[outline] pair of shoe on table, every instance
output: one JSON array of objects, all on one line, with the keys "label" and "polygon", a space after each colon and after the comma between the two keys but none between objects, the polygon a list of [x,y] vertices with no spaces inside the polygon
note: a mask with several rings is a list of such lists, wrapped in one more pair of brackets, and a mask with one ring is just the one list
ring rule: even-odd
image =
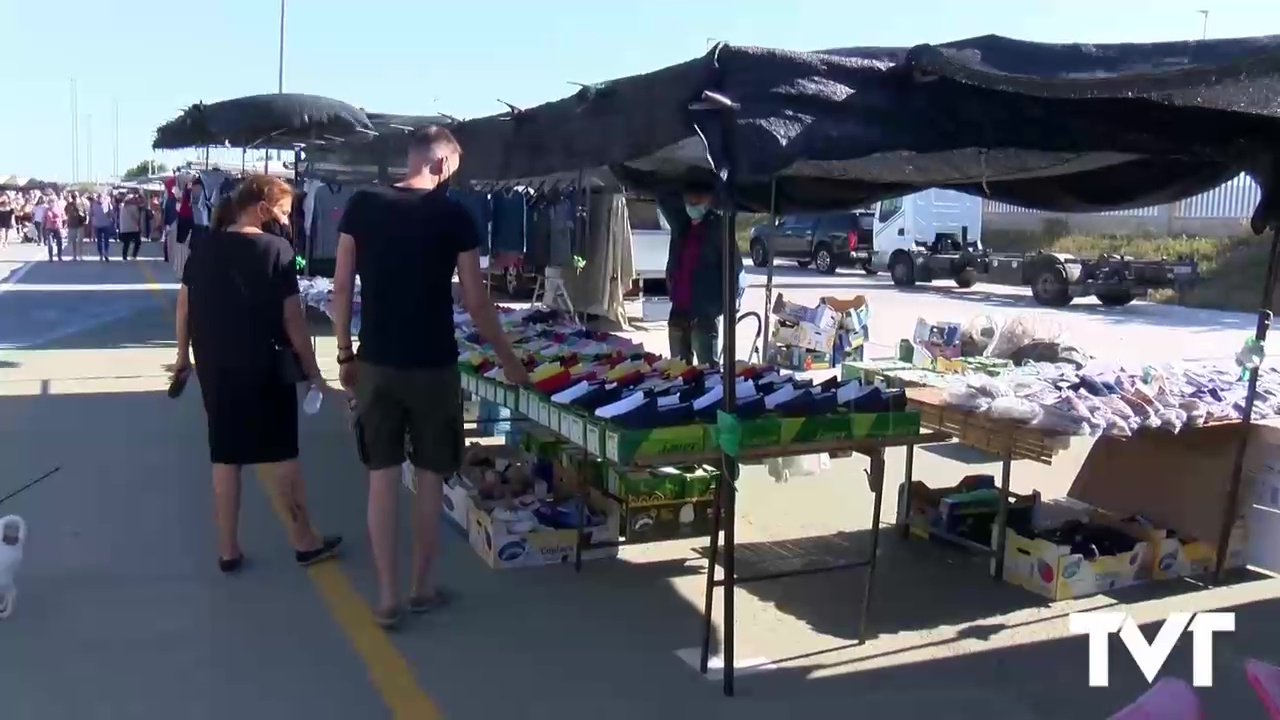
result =
[{"label": "pair of shoe on table", "polygon": [[[619,381],[581,381],[551,396],[552,401],[593,415],[619,427],[630,429],[646,429],[715,422],[717,413],[724,405],[724,387],[719,374],[705,374],[691,382],[682,379],[644,378]],[[900,390],[883,390],[874,386],[864,386],[857,380],[841,381],[835,378],[815,385],[813,381],[780,376],[773,372],[753,380],[737,378],[734,385],[735,405],[732,413],[740,419],[755,419],[771,413],[781,417],[815,417],[843,411],[862,413],[900,412],[906,409],[906,395]]]}]

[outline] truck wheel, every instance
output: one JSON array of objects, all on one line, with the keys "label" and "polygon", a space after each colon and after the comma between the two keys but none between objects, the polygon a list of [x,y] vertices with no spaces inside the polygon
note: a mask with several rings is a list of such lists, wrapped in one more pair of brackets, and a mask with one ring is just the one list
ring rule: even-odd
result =
[{"label": "truck wheel", "polygon": [[977,284],[977,273],[975,269],[971,268],[966,268],[958,273],[954,278],[956,285],[960,288],[970,288]]},{"label": "truck wheel", "polygon": [[1050,264],[1041,268],[1034,277],[1031,284],[1032,295],[1038,304],[1049,307],[1064,307],[1070,304],[1073,299],[1069,291],[1069,285],[1065,269],[1060,264]]},{"label": "truck wheel", "polygon": [[1110,307],[1122,307],[1131,303],[1135,298],[1131,290],[1124,289],[1095,292],[1095,296],[1102,305]]},{"label": "truck wheel", "polygon": [[515,267],[508,267],[503,270],[503,289],[508,297],[514,299],[519,299],[525,297],[528,293],[527,285],[524,280],[523,274]]},{"label": "truck wheel", "polygon": [[877,275],[879,271],[873,268],[869,260],[866,262],[862,263],[861,268],[866,275],[872,276]]},{"label": "truck wheel", "polygon": [[752,262],[755,267],[767,267],[769,260],[769,255],[764,242],[759,240],[752,240],[750,244],[750,253]]},{"label": "truck wheel", "polygon": [[824,243],[819,245],[815,248],[813,262],[816,270],[822,274],[831,275],[835,273],[836,269],[836,263],[829,245]]},{"label": "truck wheel", "polygon": [[893,283],[897,286],[906,287],[915,285],[915,273],[914,264],[910,256],[905,253],[899,253],[892,257],[889,264],[889,269]]}]

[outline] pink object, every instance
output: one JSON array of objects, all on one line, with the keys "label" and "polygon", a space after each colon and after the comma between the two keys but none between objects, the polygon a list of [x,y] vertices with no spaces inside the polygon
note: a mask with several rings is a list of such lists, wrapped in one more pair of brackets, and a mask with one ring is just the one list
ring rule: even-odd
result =
[{"label": "pink object", "polygon": [[1280,720],[1280,668],[1254,659],[1246,659],[1245,664],[1246,673],[1250,682],[1266,709],[1270,720]]},{"label": "pink object", "polygon": [[1202,720],[1203,716],[1198,698],[1190,685],[1183,680],[1175,678],[1164,678],[1159,681],[1133,703],[1112,716],[1109,720]]}]

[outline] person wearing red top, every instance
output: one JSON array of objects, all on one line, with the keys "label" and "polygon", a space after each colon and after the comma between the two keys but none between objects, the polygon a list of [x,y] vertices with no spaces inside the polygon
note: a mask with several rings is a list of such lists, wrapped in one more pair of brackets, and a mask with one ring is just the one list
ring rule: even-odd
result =
[{"label": "person wearing red top", "polygon": [[732,262],[733,277],[739,278],[742,270],[742,258],[736,253],[727,260],[723,252],[723,215],[712,207],[713,188],[708,182],[692,181],[685,186],[682,198],[660,200],[660,208],[672,231],[666,275],[672,307],[669,319],[670,355],[690,363],[715,364],[719,333],[718,322],[725,311],[722,290],[723,277]]}]

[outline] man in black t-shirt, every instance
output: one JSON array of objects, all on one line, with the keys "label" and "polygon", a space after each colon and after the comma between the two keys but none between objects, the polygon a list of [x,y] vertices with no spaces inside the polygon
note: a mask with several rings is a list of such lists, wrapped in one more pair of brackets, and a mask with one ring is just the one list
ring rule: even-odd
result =
[{"label": "man in black t-shirt", "polygon": [[[510,381],[523,384],[529,379],[506,338],[483,283],[478,254],[479,230],[464,206],[447,195],[447,180],[458,167],[461,151],[452,134],[435,125],[418,131],[410,140],[407,178],[397,185],[359,191],[348,200],[339,228],[333,303],[341,383],[355,394],[357,444],[362,461],[369,470],[369,527],[379,587],[375,618],[389,628],[401,619],[396,566],[396,503],[407,434],[416,480],[412,579],[408,607],[411,612],[428,612],[447,598],[429,577],[437,540],[443,480],[459,468],[463,449],[460,378],[457,371],[458,349],[454,334],[452,279],[456,267],[465,307],[480,334],[492,345]],[[361,323],[359,352],[353,351],[350,328],[355,276],[361,280]]]}]

